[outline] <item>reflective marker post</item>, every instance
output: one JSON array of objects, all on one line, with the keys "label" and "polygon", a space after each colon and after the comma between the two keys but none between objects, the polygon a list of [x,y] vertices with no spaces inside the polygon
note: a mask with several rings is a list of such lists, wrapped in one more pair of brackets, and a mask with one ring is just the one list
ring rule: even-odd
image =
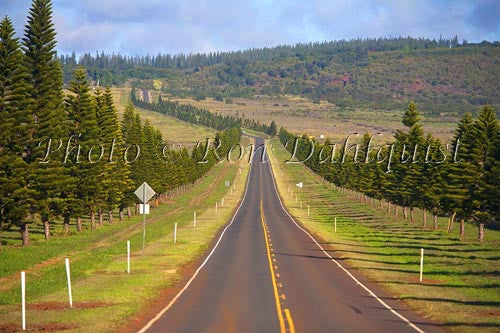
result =
[{"label": "reflective marker post", "polygon": [[26,330],[26,304],[25,300],[26,292],[25,284],[26,280],[25,277],[25,273],[23,270],[21,273],[21,288],[22,308],[22,330]]},{"label": "reflective marker post", "polygon": [[65,262],[67,279],[68,289],[68,293],[70,308],[72,308],[72,303],[73,305],[72,298],[72,289],[71,285],[70,268],[69,259],[67,258],[65,258]]},{"label": "reflective marker post", "polygon": [[419,281],[422,282],[423,278],[423,264],[424,254],[424,250],[425,249],[421,248],[420,266],[420,274]]}]

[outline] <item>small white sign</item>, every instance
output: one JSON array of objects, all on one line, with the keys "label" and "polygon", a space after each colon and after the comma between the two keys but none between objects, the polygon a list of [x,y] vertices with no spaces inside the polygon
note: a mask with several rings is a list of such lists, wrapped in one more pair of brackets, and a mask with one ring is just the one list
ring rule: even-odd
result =
[{"label": "small white sign", "polygon": [[225,186],[228,187],[230,186],[230,181],[226,180],[225,182]]},{"label": "small white sign", "polygon": [[297,183],[296,186],[300,188],[304,187],[303,186],[303,183],[301,182],[299,183]]},{"label": "small white sign", "polygon": [[[140,204],[140,210],[139,208],[140,212],[139,213],[141,214],[149,214],[150,210],[150,205],[148,204]],[[145,213],[144,212],[144,205],[145,207]]]}]

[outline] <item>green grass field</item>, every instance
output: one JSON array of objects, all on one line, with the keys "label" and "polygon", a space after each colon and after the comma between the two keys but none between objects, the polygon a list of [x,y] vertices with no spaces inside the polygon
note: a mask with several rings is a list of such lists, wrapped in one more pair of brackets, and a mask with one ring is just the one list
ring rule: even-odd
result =
[{"label": "green grass field", "polygon": [[[271,140],[273,169],[278,182],[279,192],[289,212],[322,240],[333,256],[349,266],[358,270],[367,278],[377,283],[397,299],[401,300],[418,313],[433,319],[447,329],[460,332],[497,332],[500,328],[500,285],[499,280],[500,232],[487,229],[486,240],[483,244],[477,242],[477,226],[466,224],[466,238],[461,240],[457,225],[450,234],[445,233],[447,218],[439,218],[439,230],[421,227],[421,215],[417,214],[417,221],[412,225],[382,211],[371,207],[335,190],[332,186],[326,184],[303,165],[283,163],[290,156],[276,138]],[[420,248],[425,248],[423,282],[419,283],[419,270]],[[334,220],[337,216],[337,233],[334,232]],[[295,184],[303,181],[304,187],[299,189]],[[310,216],[307,215],[307,205],[310,205]]]}]

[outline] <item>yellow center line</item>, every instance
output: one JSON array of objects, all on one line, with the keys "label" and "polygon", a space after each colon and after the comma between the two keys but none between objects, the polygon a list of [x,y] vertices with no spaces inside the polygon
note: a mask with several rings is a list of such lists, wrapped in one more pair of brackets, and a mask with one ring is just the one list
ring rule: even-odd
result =
[{"label": "yellow center line", "polygon": [[[259,168],[260,192],[260,208],[261,218],[266,246],[267,254],[273,287],[274,294],[278,316],[280,328],[280,333],[286,333],[285,321],[282,313],[280,298],[286,299],[285,294],[279,295],[278,290],[278,286],[276,280],[277,277],[280,277],[279,273],[275,273],[273,266],[273,261],[276,262],[275,256],[272,252],[271,236],[270,236],[263,209],[263,203],[262,199],[263,195],[262,172],[261,168]],[[289,333],[295,333],[295,329],[294,325],[289,309],[284,309],[284,311],[289,328]],[[282,283],[279,283],[279,286],[282,287]],[[278,269],[277,265],[274,266]]]},{"label": "yellow center line", "polygon": [[285,309],[284,311],[285,311],[286,318],[289,325],[290,331],[290,333],[295,333],[295,329],[294,325],[289,309]]},{"label": "yellow center line", "polygon": [[270,270],[275,299],[278,316],[279,324],[281,333],[286,333],[284,320],[281,308],[280,300],[273,267],[267,234],[265,226],[263,209],[262,200],[261,200],[260,204],[261,220],[264,232],[264,238],[266,243],[266,247]]}]

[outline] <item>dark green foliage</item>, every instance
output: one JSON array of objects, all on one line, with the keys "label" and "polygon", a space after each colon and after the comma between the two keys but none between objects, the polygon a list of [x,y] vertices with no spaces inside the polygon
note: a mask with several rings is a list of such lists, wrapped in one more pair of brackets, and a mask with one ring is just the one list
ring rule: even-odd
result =
[{"label": "dark green foliage", "polygon": [[115,108],[110,89],[106,88],[104,94],[101,94],[99,90],[96,92],[95,101],[98,126],[101,134],[100,138],[102,143],[106,148],[106,153],[104,157],[105,163],[102,176],[103,185],[105,207],[108,211],[112,211],[117,206],[122,210],[132,202],[131,197],[131,192],[135,189],[130,178],[130,166],[126,164],[123,157],[124,151],[124,142],[116,108]]},{"label": "dark green foliage", "polygon": [[23,58],[18,41],[14,36],[14,30],[10,19],[5,17],[0,24],[0,229],[14,225],[19,225],[23,231],[23,244],[28,245],[30,236],[27,232],[26,219],[31,209],[33,191],[29,189],[27,180],[29,172],[27,163],[21,158],[29,138],[29,101],[26,97],[28,86],[26,80],[26,72],[22,64]]},{"label": "dark green foliage", "polygon": [[32,102],[31,109],[33,115],[31,141],[26,152],[25,159],[31,166],[31,187],[36,191],[35,200],[36,205],[35,210],[44,222],[46,238],[50,237],[49,221],[64,211],[67,203],[67,198],[71,196],[72,191],[71,187],[72,181],[68,170],[62,163],[62,149],[50,155],[50,160],[40,164],[40,160],[44,155],[44,147],[52,140],[53,148],[57,147],[59,140],[65,140],[67,136],[66,116],[63,103],[63,82],[61,66],[56,57],[55,44],[56,46],[55,33],[52,21],[52,8],[50,0],[34,0],[30,9],[23,42],[24,52],[24,65],[27,70],[27,81],[30,86],[29,97]]},{"label": "dark green foliage", "polygon": [[[101,132],[98,126],[96,114],[96,107],[93,102],[91,93],[85,70],[81,67],[75,69],[74,78],[70,83],[69,91],[74,94],[69,94],[66,99],[66,104],[70,122],[70,135],[74,136],[74,141],[78,148],[72,151],[67,162],[71,164],[72,175],[77,181],[75,196],[78,199],[74,202],[78,206],[83,205],[92,215],[105,199],[104,196],[102,177],[104,169],[104,164],[102,160],[99,160],[101,140]],[[73,212],[83,213],[83,211],[75,207]]]},{"label": "dark green foliage", "polygon": [[267,128],[266,133],[270,135],[272,137],[276,135],[277,133],[277,128],[276,124],[273,119],[268,129]]},{"label": "dark green foliage", "polygon": [[495,113],[491,106],[486,106],[481,109],[478,117],[473,126],[471,139],[475,141],[470,143],[470,149],[468,158],[474,167],[476,168],[474,180],[474,190],[472,203],[473,211],[472,215],[478,224],[494,224],[498,227],[500,214],[499,207],[499,200],[498,196],[491,196],[498,194],[498,186],[500,182],[498,170],[498,146],[500,131],[499,123]]}]

